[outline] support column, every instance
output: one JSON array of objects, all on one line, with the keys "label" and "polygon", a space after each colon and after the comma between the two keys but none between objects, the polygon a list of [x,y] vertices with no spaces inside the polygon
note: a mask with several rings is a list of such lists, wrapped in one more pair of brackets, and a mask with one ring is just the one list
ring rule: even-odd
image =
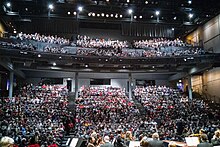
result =
[{"label": "support column", "polygon": [[9,92],[9,98],[12,98],[13,94],[13,86],[14,76],[14,72],[12,71],[10,71],[10,79]]},{"label": "support column", "polygon": [[189,99],[191,102],[192,98],[192,87],[191,74],[188,78],[188,89]]},{"label": "support column", "polygon": [[75,98],[79,97],[78,96],[78,72],[76,72],[75,75]]},{"label": "support column", "polygon": [[129,75],[129,100],[132,100],[132,76],[130,72]]}]

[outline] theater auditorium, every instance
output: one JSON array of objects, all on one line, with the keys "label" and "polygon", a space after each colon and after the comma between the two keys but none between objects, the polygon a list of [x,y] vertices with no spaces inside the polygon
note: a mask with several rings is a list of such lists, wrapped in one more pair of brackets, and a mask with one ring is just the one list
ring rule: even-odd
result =
[{"label": "theater auditorium", "polygon": [[220,147],[220,142],[220,0],[0,0],[0,147]]}]

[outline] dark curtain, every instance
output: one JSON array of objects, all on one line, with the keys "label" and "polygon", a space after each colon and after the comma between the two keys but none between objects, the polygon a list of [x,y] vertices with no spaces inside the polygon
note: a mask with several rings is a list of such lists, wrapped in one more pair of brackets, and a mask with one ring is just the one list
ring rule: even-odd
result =
[{"label": "dark curtain", "polygon": [[58,34],[62,33],[77,34],[79,29],[79,23],[75,20],[58,19],[50,18],[35,18],[30,21],[32,22],[22,22],[20,26],[20,30],[21,30],[26,33],[36,33],[51,34]]},{"label": "dark curtain", "polygon": [[131,23],[122,23],[122,35],[126,36],[130,36],[151,37],[162,37],[173,38],[174,36],[174,31],[172,31],[172,28],[168,26],[157,24],[147,24]]}]

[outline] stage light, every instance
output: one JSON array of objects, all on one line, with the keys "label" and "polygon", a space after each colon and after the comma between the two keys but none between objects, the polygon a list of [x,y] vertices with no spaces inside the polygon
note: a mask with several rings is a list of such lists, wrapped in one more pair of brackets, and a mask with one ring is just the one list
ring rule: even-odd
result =
[{"label": "stage light", "polygon": [[115,15],[111,14],[110,16],[113,17]]},{"label": "stage light", "polygon": [[146,0],[145,3],[146,4],[148,4],[148,1]]},{"label": "stage light", "polygon": [[101,16],[104,17],[106,15],[103,13],[101,13]]},{"label": "stage light", "polygon": [[87,16],[91,16],[91,12],[87,14],[89,15]]},{"label": "stage light", "polygon": [[160,11],[157,11],[155,13],[157,17],[160,13]]},{"label": "stage light", "polygon": [[127,3],[131,2],[129,1],[131,0],[127,0]]},{"label": "stage light", "polygon": [[83,9],[82,5],[81,7],[80,5],[78,8],[78,11],[80,11],[80,13]]},{"label": "stage light", "polygon": [[136,17],[138,16],[134,16],[134,19],[138,18]]},{"label": "stage light", "polygon": [[190,0],[188,0],[188,4],[192,4],[192,1]]},{"label": "stage light", "polygon": [[100,17],[100,14],[97,14],[97,17]]},{"label": "stage light", "polygon": [[9,2],[7,2],[6,5],[7,7],[11,7],[11,3]]},{"label": "stage light", "polygon": [[138,17],[141,19],[144,17],[140,16]]},{"label": "stage light", "polygon": [[129,14],[132,14],[133,12],[132,8],[131,10],[130,8],[128,11]]},{"label": "stage light", "polygon": [[69,15],[72,13],[70,12],[66,13]]},{"label": "stage light", "polygon": [[187,16],[191,19],[193,16],[193,14],[191,13]]},{"label": "stage light", "polygon": [[50,10],[54,9],[54,8],[53,4],[49,4],[48,7]]},{"label": "stage light", "polygon": [[124,17],[122,16],[124,15],[120,15],[120,18]]},{"label": "stage light", "polygon": [[106,17],[109,17],[108,13],[107,15],[106,13]]},{"label": "stage light", "polygon": [[39,59],[41,56],[41,54],[38,54]]},{"label": "stage light", "polygon": [[56,66],[56,62],[55,63],[54,61],[53,66]]},{"label": "stage light", "polygon": [[176,20],[178,18],[176,16],[172,19]]},{"label": "stage light", "polygon": [[74,12],[72,13],[75,15],[78,13]]},{"label": "stage light", "polygon": [[174,29],[176,28],[172,28],[172,31],[176,30]]},{"label": "stage light", "polygon": [[93,18],[95,15],[95,13],[92,13]]}]

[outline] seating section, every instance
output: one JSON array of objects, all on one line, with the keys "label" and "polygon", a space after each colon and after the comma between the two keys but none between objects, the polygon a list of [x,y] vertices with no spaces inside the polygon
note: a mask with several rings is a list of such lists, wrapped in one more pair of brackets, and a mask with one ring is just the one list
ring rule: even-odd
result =
[{"label": "seating section", "polygon": [[10,136],[15,140],[15,144],[22,146],[34,145],[39,144],[37,145],[47,146],[55,144],[59,146],[64,136],[67,129],[71,129],[69,125],[72,123],[72,117],[71,112],[68,112],[67,105],[68,107],[67,92],[67,88],[60,86],[40,85],[42,86],[27,85],[22,88],[17,96],[11,99],[7,98],[1,98],[0,109],[0,136]]},{"label": "seating section", "polygon": [[116,40],[108,38],[107,39],[101,38],[94,38],[87,36],[82,36],[78,35],[75,41],[71,41],[67,39],[61,37],[49,35],[48,36],[44,35],[40,35],[39,33],[32,34],[18,33],[17,36],[12,37],[6,41],[0,41],[0,46],[11,49],[17,49],[29,51],[36,51],[48,53],[65,54],[73,54],[81,56],[95,56],[118,57],[134,57],[132,58],[141,57],[151,58],[156,57],[166,57],[187,56],[191,56],[200,55],[204,54],[204,50],[200,47],[194,46],[183,42],[182,40],[176,39],[173,40],[165,38],[155,38],[144,40],[134,40],[133,42],[129,42],[125,40]]}]

